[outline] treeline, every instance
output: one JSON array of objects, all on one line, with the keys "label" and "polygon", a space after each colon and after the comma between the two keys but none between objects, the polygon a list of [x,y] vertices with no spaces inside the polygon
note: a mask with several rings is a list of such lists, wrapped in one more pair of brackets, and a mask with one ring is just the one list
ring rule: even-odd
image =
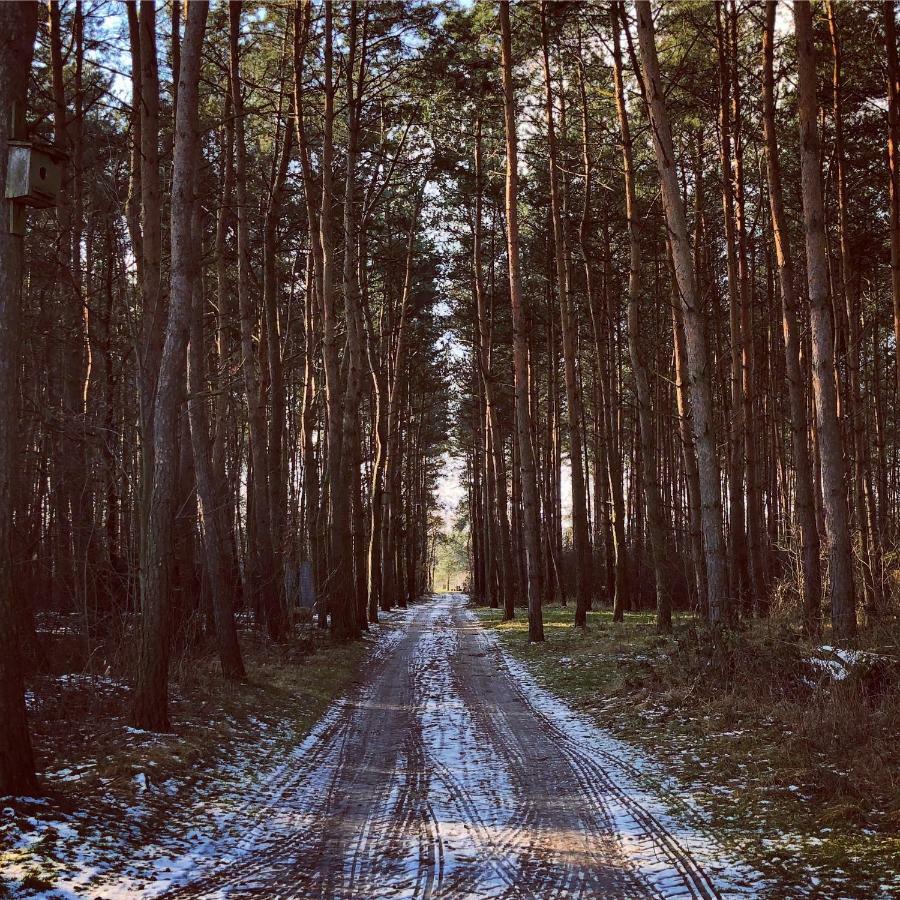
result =
[{"label": "treeline", "polygon": [[92,663],[134,671],[132,723],[141,729],[168,730],[169,657],[208,638],[216,644],[225,678],[245,676],[237,622],[251,622],[274,642],[288,638],[314,592],[317,622],[341,641],[357,639],[381,611],[404,605],[429,587],[434,488],[447,435],[448,368],[441,355],[437,249],[427,229],[434,159],[420,56],[436,10],[402,3],[205,3],[63,2],[0,5],[0,183],[5,178],[12,111],[27,111],[26,141],[51,144],[65,156],[53,210],[29,212],[24,238],[8,231],[15,202],[0,202],[0,380],[0,795],[37,789],[23,693],[23,672],[47,665],[39,623],[49,613],[74,616]]},{"label": "treeline", "polygon": [[574,599],[577,625],[593,602],[610,602],[617,620],[628,610],[656,605],[659,629],[669,630],[673,605],[725,625],[778,610],[813,634],[829,623],[837,640],[852,640],[858,626],[896,615],[898,329],[900,325],[900,205],[897,180],[898,78],[894,3],[819,3],[551,3],[481,4],[448,15],[436,66],[455,114],[447,129],[465,136],[447,192],[459,240],[454,257],[456,329],[471,347],[455,442],[466,457],[473,594],[509,616],[528,597],[532,639],[541,639],[540,601]]}]

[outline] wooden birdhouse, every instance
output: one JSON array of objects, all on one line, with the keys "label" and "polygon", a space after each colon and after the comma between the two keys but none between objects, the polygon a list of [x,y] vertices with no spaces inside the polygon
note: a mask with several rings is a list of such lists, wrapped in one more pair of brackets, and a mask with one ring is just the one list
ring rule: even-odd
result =
[{"label": "wooden birdhouse", "polygon": [[12,136],[8,143],[8,163],[5,196],[10,202],[10,231],[14,234],[24,234],[25,207],[46,208],[54,206],[58,203],[62,177],[62,167],[67,155],[54,146],[25,139],[24,124],[17,115],[16,109],[11,116]]},{"label": "wooden birdhouse", "polygon": [[10,141],[8,169],[6,188],[6,198],[15,202],[38,208],[48,208],[56,205],[60,191],[63,155],[50,146],[24,141]]}]

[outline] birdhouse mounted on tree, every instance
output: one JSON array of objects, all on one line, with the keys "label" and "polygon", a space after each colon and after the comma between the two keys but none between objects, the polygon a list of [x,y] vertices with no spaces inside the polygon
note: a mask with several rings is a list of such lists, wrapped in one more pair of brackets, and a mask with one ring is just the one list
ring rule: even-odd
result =
[{"label": "birdhouse mounted on tree", "polygon": [[23,141],[10,141],[6,197],[15,202],[38,208],[45,208],[55,206],[57,202],[61,183],[61,164],[65,156],[51,146]]},{"label": "birdhouse mounted on tree", "polygon": [[10,231],[14,234],[24,234],[25,207],[46,208],[55,206],[58,202],[62,176],[62,165],[67,155],[53,145],[25,140],[25,125],[13,111],[11,137],[8,143],[9,153],[6,186],[6,199],[10,201]]}]

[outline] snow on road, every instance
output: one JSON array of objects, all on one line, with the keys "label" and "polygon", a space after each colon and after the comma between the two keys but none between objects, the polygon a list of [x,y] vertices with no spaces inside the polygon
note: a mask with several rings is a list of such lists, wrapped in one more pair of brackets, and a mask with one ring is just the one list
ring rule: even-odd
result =
[{"label": "snow on road", "polygon": [[[447,594],[417,605],[381,640],[356,691],[333,707],[283,764],[247,792],[243,802],[225,813],[212,802],[195,812],[191,837],[143,851],[143,864],[112,869],[91,882],[78,877],[79,896],[216,898],[253,896],[362,898],[467,897],[733,897],[758,895],[763,886],[757,874],[733,860],[704,830],[684,824],[698,816],[674,790],[661,796],[643,785],[650,763],[542,690],[478,623],[463,594]],[[92,865],[87,852],[81,865]]]}]

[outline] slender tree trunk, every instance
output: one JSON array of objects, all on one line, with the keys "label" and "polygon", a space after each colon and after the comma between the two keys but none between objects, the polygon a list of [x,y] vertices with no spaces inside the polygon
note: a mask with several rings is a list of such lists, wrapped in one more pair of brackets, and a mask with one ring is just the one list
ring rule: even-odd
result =
[{"label": "slender tree trunk", "polygon": [[758,437],[754,414],[754,386],[756,381],[752,319],[752,303],[753,277],[750,269],[745,210],[745,193],[743,155],[744,149],[743,122],[738,71],[738,15],[736,1],[732,0],[729,11],[731,100],[733,132],[734,227],[737,240],[737,257],[740,294],[740,370],[741,424],[739,449],[745,481],[746,496],[744,533],[746,541],[747,571],[750,596],[745,603],[745,612],[764,612],[766,587],[764,577],[761,494],[758,481],[756,450]]},{"label": "slender tree trunk", "polygon": [[626,506],[622,443],[619,424],[620,396],[614,354],[613,336],[616,329],[611,306],[612,256],[609,222],[603,221],[603,266],[599,309],[593,294],[591,277],[587,275],[586,284],[591,302],[591,313],[598,367],[600,374],[600,394],[605,421],[607,480],[610,498],[612,553],[614,569],[613,621],[622,621],[626,610],[632,606],[632,586],[629,576],[626,530]]},{"label": "slender tree trunk", "polygon": [[275,550],[273,545],[272,514],[269,500],[267,430],[257,354],[254,349],[253,336],[257,319],[250,291],[250,258],[249,203],[247,194],[246,151],[244,120],[245,115],[241,85],[239,40],[242,3],[234,2],[229,5],[230,74],[232,103],[235,119],[235,177],[237,210],[238,262],[238,302],[240,321],[242,365],[247,405],[252,473],[248,490],[248,505],[252,506],[253,520],[253,540],[248,542],[248,554],[254,562],[254,574],[261,608],[269,637],[273,640],[280,640],[284,631],[284,612],[279,596]]},{"label": "slender tree trunk", "polygon": [[897,391],[900,396],[900,67],[898,63],[895,6],[894,0],[884,0],[883,5],[888,83],[887,97],[888,105],[888,145],[891,256],[891,283],[892,287]]},{"label": "slender tree trunk", "polygon": [[230,224],[233,220],[234,166],[234,130],[230,92],[226,92],[223,114],[224,122],[221,150],[222,163],[220,208],[217,213],[214,252],[215,260],[217,316],[216,323],[216,353],[219,374],[213,425],[214,430],[211,458],[215,482],[216,509],[223,541],[222,547],[230,590],[237,595],[241,584],[236,548],[234,504],[229,501],[233,493],[229,485],[229,430],[232,424],[230,393],[228,389],[228,377],[235,367],[235,322],[237,318],[228,271],[227,240]]},{"label": "slender tree trunk", "polygon": [[834,150],[837,167],[837,187],[841,289],[846,319],[846,363],[847,379],[846,402],[851,446],[853,451],[853,467],[851,495],[859,534],[864,576],[862,580],[868,609],[872,612],[883,609],[883,586],[880,579],[880,552],[877,532],[870,532],[866,495],[870,478],[868,453],[865,439],[864,402],[860,396],[860,356],[861,350],[859,280],[850,245],[848,218],[847,175],[844,149],[842,55],[834,0],[827,0],[826,7],[833,54],[832,90],[834,122]]},{"label": "slender tree trunk", "polygon": [[199,269],[199,261],[202,257],[202,235],[199,218],[199,209],[196,203],[193,215],[193,241],[192,302],[190,320],[188,360],[189,413],[190,429],[207,571],[211,593],[213,617],[222,671],[227,679],[241,679],[245,676],[234,615],[234,586],[220,508],[220,499],[213,466],[206,395],[208,390],[205,368],[204,309],[205,302],[203,277]]},{"label": "slender tree trunk", "polygon": [[483,189],[482,126],[480,116],[476,121],[475,134],[475,205],[473,227],[473,264],[476,299],[479,365],[485,399],[489,452],[486,464],[488,482],[491,487],[495,506],[488,505],[487,515],[496,521],[497,528],[491,527],[491,535],[499,531],[498,537],[505,619],[510,620],[514,617],[514,588],[515,582],[508,509],[508,488],[503,446],[504,442],[495,395],[491,358],[491,338],[482,267],[482,223]]},{"label": "slender tree trunk", "polygon": [[856,633],[856,613],[841,431],[837,415],[832,323],[829,314],[830,301],[817,116],[815,53],[811,4],[795,0],[793,8],[798,52],[802,190],[808,278],[813,376],[825,525],[829,548],[830,565],[832,624],[836,640],[851,640]]},{"label": "slender tree trunk", "polygon": [[818,633],[821,617],[821,584],[819,536],[815,516],[814,487],[808,445],[808,425],[806,415],[806,394],[800,362],[800,351],[795,280],[784,205],[775,121],[774,37],[776,4],[771,0],[766,5],[766,18],[763,35],[763,117],[770,209],[781,291],[786,380],[787,379],[795,479],[795,518],[800,534],[803,607],[805,627],[809,633]]},{"label": "slender tree trunk", "polygon": [[394,354],[394,376],[387,379],[387,416],[385,424],[386,447],[384,461],[381,520],[382,530],[381,546],[382,572],[382,607],[399,601],[401,592],[401,583],[396,574],[396,562],[398,551],[397,537],[401,510],[399,491],[402,460],[401,425],[401,405],[405,380],[407,376],[408,324],[411,313],[412,285],[416,240],[421,202],[425,187],[424,183],[419,186],[414,203],[407,237],[403,286],[399,303],[399,316]]},{"label": "slender tree trunk", "polygon": [[265,324],[265,349],[270,401],[266,440],[268,456],[266,478],[268,484],[272,539],[275,564],[275,590],[280,596],[284,579],[284,560],[287,541],[287,471],[285,451],[286,397],[278,303],[277,229],[281,213],[282,201],[292,146],[292,131],[286,128],[280,150],[277,132],[274,144],[274,173],[263,223],[263,305]]},{"label": "slender tree trunk", "polygon": [[670,579],[668,569],[669,550],[665,517],[657,473],[658,457],[650,387],[640,336],[641,256],[641,239],[636,197],[632,144],[623,82],[619,11],[625,12],[622,4],[616,4],[611,10],[613,41],[614,82],[622,145],[626,210],[629,232],[630,258],[628,292],[628,340],[638,408],[643,483],[656,587],[657,629],[665,634],[671,631],[672,621]]},{"label": "slender tree trunk", "polygon": [[575,558],[576,607],[575,622],[577,626],[586,626],[592,580],[592,565],[587,515],[586,488],[583,461],[583,438],[581,428],[581,400],[576,371],[576,325],[571,315],[569,293],[571,277],[563,217],[561,191],[559,180],[552,80],[550,66],[547,18],[547,1],[543,0],[541,7],[542,42],[545,90],[545,108],[548,133],[548,153],[550,177],[551,209],[562,337],[568,422],[572,495],[573,542]]},{"label": "slender tree trunk", "polygon": [[529,621],[529,640],[536,643],[544,640],[539,577],[540,557],[539,547],[540,539],[537,486],[532,438],[531,416],[529,406],[528,354],[521,286],[518,216],[518,156],[515,100],[513,91],[510,10],[509,0],[501,0],[499,7],[501,35],[501,62],[504,98],[504,112],[507,158],[505,203],[506,207],[509,279],[513,330],[513,343],[519,460],[522,488],[523,533],[526,555]]},{"label": "slender tree trunk", "polygon": [[170,303],[153,416],[153,480],[151,485],[147,534],[147,564],[142,586],[142,615],[137,674],[133,704],[133,721],[137,727],[157,731],[169,731],[168,702],[168,667],[170,632],[170,605],[176,488],[179,458],[178,431],[185,386],[186,353],[196,257],[192,240],[192,224],[197,163],[199,155],[198,95],[202,45],[208,10],[207,3],[192,3],[189,10],[180,70],[178,74],[180,100],[177,111],[173,159]]},{"label": "slender tree trunk", "polygon": [[[53,592],[62,608],[72,609],[80,606],[74,542],[73,500],[79,476],[78,448],[75,437],[80,419],[77,370],[81,343],[79,309],[83,298],[72,290],[76,279],[73,262],[73,168],[67,161],[62,164],[62,176],[56,212],[57,236],[56,257],[58,261],[57,285],[58,313],[62,326],[59,356],[49,374],[57,379],[53,387],[59,403],[56,414],[64,426],[57,429],[51,468],[51,504],[53,511],[53,549],[54,565]],[[54,143],[67,154],[71,153],[70,130],[64,82],[63,45],[60,4],[49,4],[50,48],[53,95]]]},{"label": "slender tree trunk", "polygon": [[704,315],[699,302],[684,209],[677,177],[671,129],[665,103],[659,69],[650,0],[636,0],[642,69],[653,134],[653,143],[657,161],[677,283],[683,311],[690,382],[695,445],[698,459],[701,501],[701,515],[706,565],[709,619],[715,625],[731,617],[726,575],[719,464],[716,449]]},{"label": "slender tree trunk", "polygon": [[142,193],[141,171],[142,139],[142,73],[140,24],[135,0],[127,0],[126,7],[129,29],[129,37],[131,60],[131,99],[129,191],[126,204],[126,219],[135,262],[138,283],[143,285],[143,264],[144,254],[141,215]]},{"label": "slender tree trunk", "polygon": [[[358,628],[368,628],[365,559],[365,524],[361,509],[362,493],[360,470],[359,407],[362,385],[362,372],[364,361],[362,315],[357,253],[358,241],[356,198],[357,163],[359,154],[361,108],[366,64],[368,12],[364,14],[361,40],[358,36],[358,5],[356,0],[350,0],[346,70],[347,106],[347,148],[344,199],[344,233],[345,237],[343,279],[345,318],[347,330],[347,361],[348,367],[344,400],[343,441],[345,464],[349,480],[350,502],[350,525],[348,537],[352,556],[352,588]],[[357,73],[357,51],[359,56]]]},{"label": "slender tree trunk", "polygon": [[730,591],[742,612],[749,599],[749,584],[745,519],[743,464],[743,415],[741,358],[742,354],[742,339],[740,297],[743,282],[739,269],[736,234],[735,189],[733,174],[731,85],[727,34],[722,22],[723,2],[715,5],[720,95],[719,105],[720,161],[723,191],[723,215],[726,243],[731,351],[729,429],[728,446],[728,519]]},{"label": "slender tree trunk", "polygon": [[340,369],[340,354],[334,281],[335,275],[333,220],[334,201],[332,179],[334,110],[332,5],[326,3],[324,37],[324,130],[322,160],[322,201],[320,217],[320,227],[322,254],[322,306],[323,310],[325,379],[328,442],[328,484],[330,508],[328,593],[332,632],[337,640],[346,641],[358,638],[359,632],[353,589],[350,537],[350,500],[348,470],[344,460],[343,434],[344,400]]},{"label": "slender tree trunk", "polygon": [[[156,34],[156,9],[154,0],[141,0],[139,24],[139,59],[131,61],[140,68],[140,166],[142,263],[140,267],[142,304],[140,337],[138,351],[138,378],[141,413],[142,453],[142,473],[141,522],[142,536],[149,516],[150,493],[153,477],[153,415],[166,318],[166,299],[162,290],[161,275],[162,240],[159,129],[160,102]],[[142,555],[147,549],[147,541],[142,537]],[[142,556],[142,571],[146,570],[147,562]]]},{"label": "slender tree trunk", "polygon": [[20,615],[16,593],[11,545],[13,526],[13,481],[19,475],[18,438],[18,382],[23,261],[23,237],[9,232],[11,204],[5,199],[9,140],[25,136],[9,132],[15,103],[19,121],[23,121],[37,25],[38,6],[36,2],[0,3],[0,120],[0,722],[0,795],[37,793],[38,787],[26,713],[20,646]]}]

